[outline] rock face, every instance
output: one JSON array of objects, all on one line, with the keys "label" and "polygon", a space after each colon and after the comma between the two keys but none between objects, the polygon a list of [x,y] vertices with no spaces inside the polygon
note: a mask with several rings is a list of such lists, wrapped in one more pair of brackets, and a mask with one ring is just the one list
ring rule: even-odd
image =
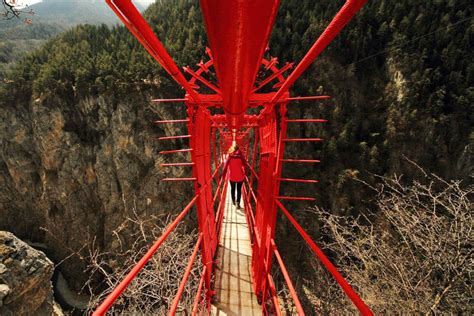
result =
[{"label": "rock face", "polygon": [[[61,270],[73,290],[79,291],[90,276],[82,274],[87,264],[87,250],[92,243],[103,251],[115,252],[119,246],[126,250],[130,241],[123,239],[119,245],[112,233],[129,216],[151,214],[172,214],[182,209],[192,195],[192,185],[186,183],[166,184],[159,181],[163,177],[186,176],[190,169],[164,168],[159,165],[166,160],[157,153],[161,150],[189,147],[187,142],[176,142],[158,143],[156,136],[166,134],[184,134],[183,126],[166,126],[162,128],[153,124],[154,120],[181,117],[185,107],[164,107],[152,109],[149,103],[152,96],[139,93],[126,99],[108,100],[101,97],[87,98],[73,102],[51,95],[32,100],[29,104],[4,104],[0,109],[0,229],[11,231],[20,238],[43,243],[53,252],[47,255],[57,262],[70,258],[61,264]],[[167,161],[188,161],[188,156],[165,157]],[[76,256],[70,255],[80,250],[84,251]]]},{"label": "rock face", "polygon": [[41,252],[31,247],[16,237],[11,233],[0,230],[0,315],[52,315],[54,303],[51,279],[54,267],[53,263]]}]

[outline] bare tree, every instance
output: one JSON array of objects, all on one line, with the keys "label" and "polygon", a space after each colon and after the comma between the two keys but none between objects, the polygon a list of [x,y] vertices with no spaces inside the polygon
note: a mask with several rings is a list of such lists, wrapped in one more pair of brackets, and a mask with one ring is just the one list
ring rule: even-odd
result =
[{"label": "bare tree", "polygon": [[16,19],[21,20],[25,23],[28,24],[32,23],[32,20],[28,18],[24,18],[20,17],[25,14],[28,15],[34,15],[34,13],[32,9],[28,10],[27,7],[21,7],[17,2],[17,0],[2,0],[3,12],[0,12],[0,13],[3,17],[3,20],[9,20]]},{"label": "bare tree", "polygon": [[[197,238],[196,232],[186,231],[185,226],[181,223],[169,236],[150,261],[120,297],[110,311],[114,314],[141,315],[164,315],[168,311],[175,296]],[[136,215],[128,219],[114,231],[116,240],[115,244],[119,250],[113,253],[106,253],[98,251],[94,246],[90,248],[90,264],[88,273],[93,276],[88,283],[91,292],[97,291],[96,281],[98,277],[103,280],[100,286],[102,294],[92,298],[89,305],[90,309],[94,309],[118,284],[130,270],[141,258],[151,245],[162,233],[163,229],[169,221],[152,216],[146,218]],[[181,298],[178,313],[187,314],[191,311],[202,269],[200,256],[198,257],[186,285],[185,290]],[[127,250],[126,244],[131,245]]]},{"label": "bare tree", "polygon": [[[318,208],[311,210],[322,222],[321,243],[337,264],[342,272],[376,314],[420,314],[443,313],[456,314],[461,313],[470,314],[474,312],[472,301],[473,297],[472,276],[474,266],[473,251],[473,213],[472,202],[473,186],[463,187],[459,181],[447,182],[436,176],[424,173],[427,181],[404,185],[401,177],[381,178],[382,182],[380,187],[376,189],[377,210],[369,215],[355,218],[337,216]],[[354,312],[352,304],[347,299],[338,286],[319,263],[314,260],[313,267],[323,277],[308,286],[316,290],[316,308],[326,313]]]}]

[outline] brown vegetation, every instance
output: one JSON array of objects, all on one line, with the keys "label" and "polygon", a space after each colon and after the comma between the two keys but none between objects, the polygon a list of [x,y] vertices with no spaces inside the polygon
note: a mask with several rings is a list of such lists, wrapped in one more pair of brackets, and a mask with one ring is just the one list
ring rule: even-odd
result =
[{"label": "brown vegetation", "polygon": [[[424,173],[425,183],[416,181],[410,185],[403,184],[402,177],[383,178],[380,187],[376,189],[377,211],[369,216],[349,217],[336,216],[318,208],[311,210],[322,222],[323,245],[327,253],[332,255],[342,272],[356,288],[361,296],[376,314],[398,314],[465,313],[470,315],[473,311],[472,304],[473,291],[471,279],[474,268],[472,243],[474,239],[472,202],[473,186],[463,187],[459,181],[447,182],[436,176]],[[320,310],[327,312],[351,311],[353,307],[338,286],[316,261],[313,266],[323,277],[308,286],[317,290],[316,296],[320,299]]]},{"label": "brown vegetation", "polygon": [[[174,299],[197,237],[195,232],[186,231],[185,227],[182,223],[172,232],[143,270],[124,292],[110,310],[113,314],[152,315],[163,315],[167,313]],[[117,242],[122,250],[118,253],[102,253],[92,248],[90,252],[90,264],[88,273],[92,276],[88,285],[93,292],[98,275],[103,281],[100,287],[105,290],[100,295],[93,298],[88,306],[92,309],[109,294],[140,259],[154,241],[160,237],[166,224],[170,220],[165,220],[152,216],[147,218],[141,217],[135,214],[135,218],[129,218],[119,227],[114,232]],[[198,257],[186,285],[178,310],[179,314],[191,311],[202,269],[200,256]],[[129,249],[122,249],[121,244],[133,244]]]}]

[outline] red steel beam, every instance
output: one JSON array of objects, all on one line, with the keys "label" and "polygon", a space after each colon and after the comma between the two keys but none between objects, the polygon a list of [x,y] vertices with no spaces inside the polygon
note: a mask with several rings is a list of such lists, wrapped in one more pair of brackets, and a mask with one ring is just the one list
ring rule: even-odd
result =
[{"label": "red steel beam", "polygon": [[285,99],[285,101],[305,101],[318,100],[322,100],[329,99],[332,97],[330,96],[325,95],[323,96],[304,96],[290,97]]},{"label": "red steel beam", "polygon": [[173,99],[152,99],[151,102],[158,103],[176,102],[184,102],[187,100],[184,98],[177,98]]},{"label": "red steel beam", "polygon": [[271,239],[271,245],[273,249],[273,251],[278,262],[283,275],[288,287],[290,294],[292,297],[296,308],[299,316],[303,315],[304,316],[305,314],[298,297],[295,289],[290,278],[286,268],[277,248],[275,243],[273,239]]},{"label": "red steel beam", "polygon": [[192,166],[195,164],[192,162],[183,162],[181,163],[166,163],[160,164],[161,167],[165,167],[180,166]]},{"label": "red steel beam", "polygon": [[363,301],[344,278],[337,269],[330,261],[322,251],[305,231],[292,216],[289,212],[283,205],[280,201],[276,200],[277,205],[286,216],[307,243],[318,258],[321,262],[332,275],[347,295],[356,306],[359,310],[362,315],[373,315],[371,311],[367,305]]},{"label": "red steel beam", "polygon": [[206,266],[204,266],[203,269],[197,291],[195,299],[193,304],[192,315],[193,316],[195,316],[197,313],[201,300],[201,296],[202,290],[204,283],[204,279],[206,272]]},{"label": "red steel beam", "polygon": [[287,138],[283,140],[286,142],[319,142],[323,140],[322,138]]},{"label": "red steel beam", "polygon": [[[274,79],[281,75],[286,71],[291,68],[292,68],[294,63],[288,63],[280,69],[276,72],[275,72],[266,78],[255,87],[252,91],[252,93],[254,93],[261,89],[263,87]],[[267,69],[270,68],[267,64]]]},{"label": "red steel beam", "polygon": [[220,90],[213,84],[205,79],[188,67],[183,67],[184,71],[188,73],[194,78],[198,80],[205,85],[218,94],[221,94]]},{"label": "red steel beam", "polygon": [[187,149],[180,149],[172,150],[160,151],[159,154],[167,154],[178,153],[189,152],[193,151],[193,149],[189,149],[189,148]]},{"label": "red steel beam", "polygon": [[272,102],[277,102],[282,97],[284,92],[286,92],[310,65],[339,33],[360,9],[364,5],[367,0],[347,0],[346,2],[327,27],[316,41],[291,74],[289,75],[284,83],[273,97]]},{"label": "red steel beam", "polygon": [[171,136],[159,137],[156,139],[161,140],[167,140],[180,139],[184,139],[189,138],[192,136],[190,135],[177,135],[175,136]]},{"label": "red steel beam", "polygon": [[185,123],[189,122],[189,119],[178,119],[176,120],[160,120],[154,121],[154,124],[163,124],[172,123],[170,124],[177,123]]},{"label": "red steel beam", "polygon": [[303,197],[285,196],[279,196],[275,198],[277,199],[284,200],[288,200],[305,201],[316,201],[316,198],[308,197]]},{"label": "red steel beam", "polygon": [[281,313],[278,296],[277,297],[276,288],[273,279],[270,274],[267,274],[269,287],[270,290],[273,303],[275,312],[277,316],[281,316],[282,315]]},{"label": "red steel beam", "polygon": [[190,258],[184,274],[181,281],[176,295],[174,299],[168,315],[172,316],[175,315],[179,302],[185,287],[187,281],[190,274],[197,255],[200,246],[203,239],[202,233],[200,233],[200,234]]},{"label": "red steel beam", "polygon": [[159,181],[167,182],[171,182],[184,181],[195,181],[198,179],[194,178],[164,178]]},{"label": "red steel beam", "polygon": [[289,119],[285,121],[289,123],[325,123],[328,121],[324,119]]},{"label": "red steel beam", "polygon": [[290,182],[307,183],[316,183],[320,182],[318,180],[306,179],[302,179],[284,178],[278,178],[279,181]]},{"label": "red steel beam", "polygon": [[192,207],[199,197],[198,193],[188,204],[172,223],[168,226],[162,235],[152,246],[140,260],[125,277],[119,284],[107,297],[95,311],[92,315],[95,316],[100,316],[104,315],[116,300],[127,287],[130,283],[137,275],[151,258],[166,239],[169,235],[184,217]]},{"label": "red steel beam", "polygon": [[280,161],[284,162],[297,163],[320,163],[320,160],[308,159],[283,159]]},{"label": "red steel beam", "polygon": [[200,0],[201,7],[209,41],[212,51],[213,61],[223,98],[223,107],[226,114],[230,128],[239,128],[243,121],[243,116],[248,106],[248,100],[261,64],[262,57],[267,46],[279,4],[279,0],[228,1],[218,0]]},{"label": "red steel beam", "polygon": [[198,93],[194,91],[182,73],[148,24],[130,0],[106,0],[107,3],[122,21],[125,25],[155,59],[172,77],[177,83],[181,85],[194,101],[199,102],[199,97]]}]

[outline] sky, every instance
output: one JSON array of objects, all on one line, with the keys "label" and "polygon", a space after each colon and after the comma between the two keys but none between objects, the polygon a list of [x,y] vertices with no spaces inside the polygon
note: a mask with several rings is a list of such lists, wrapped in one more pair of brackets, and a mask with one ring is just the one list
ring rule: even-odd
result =
[{"label": "sky", "polygon": [[[31,5],[42,1],[40,0],[17,0],[18,4],[23,6],[24,5]],[[146,7],[147,6],[152,3],[156,1],[154,0],[133,0],[133,2],[137,2],[141,4]],[[80,0],[62,0],[65,1],[82,1]],[[88,0],[83,0],[86,1]],[[105,0],[104,1],[105,3]]]}]

